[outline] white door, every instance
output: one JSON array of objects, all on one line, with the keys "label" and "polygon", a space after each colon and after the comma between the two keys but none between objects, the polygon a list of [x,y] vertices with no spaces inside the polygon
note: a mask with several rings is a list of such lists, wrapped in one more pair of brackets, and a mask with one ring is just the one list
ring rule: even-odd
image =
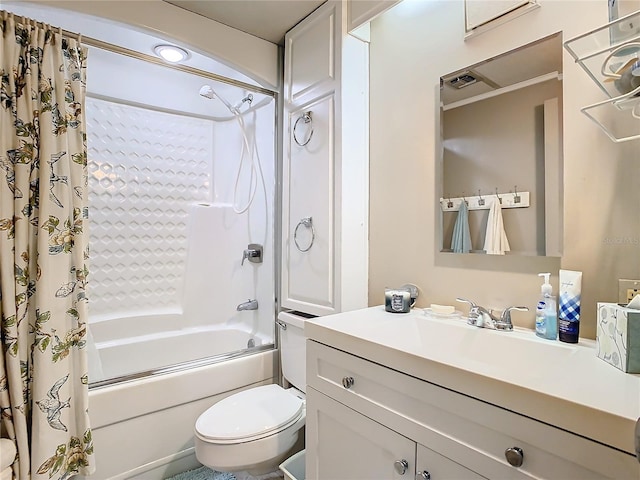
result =
[{"label": "white door", "polygon": [[288,32],[285,38],[284,119],[283,204],[282,222],[283,228],[282,291],[281,303],[283,307],[316,315],[325,315],[337,312],[336,283],[337,272],[335,183],[337,142],[339,138],[339,98],[341,46],[341,11],[336,2],[328,2]]}]

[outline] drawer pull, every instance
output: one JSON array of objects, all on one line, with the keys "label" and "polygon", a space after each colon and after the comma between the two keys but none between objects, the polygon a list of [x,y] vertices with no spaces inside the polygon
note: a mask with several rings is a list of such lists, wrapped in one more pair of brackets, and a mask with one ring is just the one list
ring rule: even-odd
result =
[{"label": "drawer pull", "polygon": [[425,470],[416,474],[415,480],[431,480],[431,477],[429,472]]},{"label": "drawer pull", "polygon": [[347,389],[351,388],[354,384],[354,378],[349,376],[350,377],[343,377],[342,382],[343,387],[346,389]]},{"label": "drawer pull", "polygon": [[396,471],[399,475],[404,475],[407,471],[409,467],[408,461],[404,459],[400,460],[396,460],[394,463],[394,467]]},{"label": "drawer pull", "polygon": [[518,447],[512,447],[505,450],[505,456],[510,465],[515,467],[519,467],[523,464],[524,454],[522,449]]}]

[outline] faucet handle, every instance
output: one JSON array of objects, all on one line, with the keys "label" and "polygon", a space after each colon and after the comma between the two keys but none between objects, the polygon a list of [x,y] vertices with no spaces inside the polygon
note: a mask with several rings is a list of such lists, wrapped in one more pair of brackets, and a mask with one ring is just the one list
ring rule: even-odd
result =
[{"label": "faucet handle", "polygon": [[457,296],[456,301],[469,304],[471,308],[473,308],[477,307],[477,304],[474,302],[467,299],[462,298]]},{"label": "faucet handle", "polygon": [[510,324],[512,323],[511,318],[511,312],[512,310],[523,311],[529,311],[529,308],[525,306],[510,306],[512,307],[507,307],[502,313],[501,318],[501,322]]},{"label": "faucet handle", "polygon": [[252,261],[252,259],[260,256],[260,252],[256,249],[248,248],[243,251],[243,255],[241,263],[242,266],[243,264],[245,259],[249,259],[249,261]]},{"label": "faucet handle", "polygon": [[467,323],[475,326],[482,327],[484,323],[484,319],[480,310],[481,308],[474,302],[463,298],[457,297],[456,301],[469,304],[470,308],[469,313],[467,319]]},{"label": "faucet handle", "polygon": [[244,260],[247,259],[253,263],[262,263],[263,246],[259,244],[249,244],[247,248],[243,251],[243,255],[241,263],[242,266],[244,264]]}]

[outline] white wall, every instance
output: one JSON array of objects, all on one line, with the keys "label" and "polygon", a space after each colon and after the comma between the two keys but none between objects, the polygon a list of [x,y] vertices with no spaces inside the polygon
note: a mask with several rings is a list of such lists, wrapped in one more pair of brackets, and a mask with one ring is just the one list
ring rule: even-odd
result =
[{"label": "white wall", "polygon": [[[436,200],[435,189],[436,139],[439,134],[437,95],[440,76],[562,30],[565,40],[608,22],[607,1],[540,0],[541,8],[464,42],[464,14],[462,0],[428,1],[407,0],[373,21],[371,27],[371,116],[370,305],[383,303],[384,286],[413,282],[423,289],[418,305],[427,306],[431,303],[454,304],[456,295],[470,298],[487,307],[503,308],[508,305],[527,305],[533,309],[540,290],[538,272],[552,271],[552,283],[557,293],[559,268],[584,271],[581,336],[595,337],[596,301],[617,301],[617,278],[640,278],[640,188],[640,143],[613,144],[579,109],[583,106],[604,99],[602,92],[568,54],[564,53],[563,125],[564,135],[564,254],[561,259],[537,257],[520,258],[436,253]],[[533,312],[514,315],[514,323],[533,327]]]}]

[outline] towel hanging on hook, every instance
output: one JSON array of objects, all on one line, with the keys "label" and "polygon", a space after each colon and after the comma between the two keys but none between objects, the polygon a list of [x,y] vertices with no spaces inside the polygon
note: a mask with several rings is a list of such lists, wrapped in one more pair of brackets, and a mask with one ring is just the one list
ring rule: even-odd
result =
[{"label": "towel hanging on hook", "polygon": [[500,202],[493,201],[492,203],[487,221],[484,246],[485,254],[502,255],[511,250],[504,228],[502,213],[502,208]]},{"label": "towel hanging on hook", "polygon": [[466,201],[461,202],[456,220],[454,226],[451,244],[451,247],[454,253],[469,253],[472,248],[468,217],[468,212]]}]

